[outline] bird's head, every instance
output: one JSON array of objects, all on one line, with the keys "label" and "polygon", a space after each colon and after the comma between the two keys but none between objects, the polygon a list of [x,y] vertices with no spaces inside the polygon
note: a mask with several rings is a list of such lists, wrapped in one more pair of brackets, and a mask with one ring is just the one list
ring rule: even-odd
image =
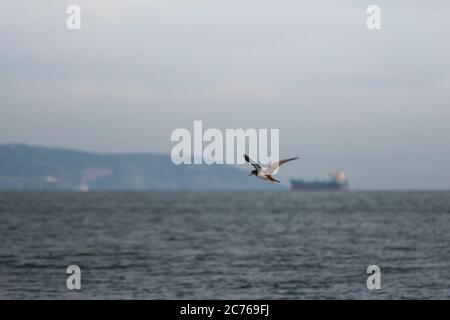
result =
[{"label": "bird's head", "polygon": [[252,172],[248,175],[250,176],[255,175],[256,177],[257,173],[257,170],[252,170],[254,171],[250,171]]}]

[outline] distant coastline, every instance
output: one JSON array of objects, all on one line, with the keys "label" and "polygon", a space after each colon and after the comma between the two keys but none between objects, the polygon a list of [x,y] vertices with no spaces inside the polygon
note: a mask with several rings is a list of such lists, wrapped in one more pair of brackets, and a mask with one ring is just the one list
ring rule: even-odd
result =
[{"label": "distant coastline", "polygon": [[184,165],[178,166],[173,164],[169,155],[154,153],[98,153],[57,148],[40,147],[23,144],[0,144],[0,190],[22,191],[45,190],[70,190],[83,191],[106,190],[208,190],[277,190],[287,189],[288,185],[277,185],[262,183],[248,178],[244,172],[235,166],[223,165]]}]

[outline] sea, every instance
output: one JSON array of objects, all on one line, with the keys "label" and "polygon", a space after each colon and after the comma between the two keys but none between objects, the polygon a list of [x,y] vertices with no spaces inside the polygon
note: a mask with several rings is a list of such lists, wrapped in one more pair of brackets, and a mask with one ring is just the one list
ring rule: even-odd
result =
[{"label": "sea", "polygon": [[[450,192],[415,191],[407,192],[390,191],[312,192],[278,191],[200,192],[0,192],[0,299],[450,299]],[[67,268],[74,265],[79,267],[80,289],[69,289]],[[371,286],[374,267],[375,265],[379,287]]]}]

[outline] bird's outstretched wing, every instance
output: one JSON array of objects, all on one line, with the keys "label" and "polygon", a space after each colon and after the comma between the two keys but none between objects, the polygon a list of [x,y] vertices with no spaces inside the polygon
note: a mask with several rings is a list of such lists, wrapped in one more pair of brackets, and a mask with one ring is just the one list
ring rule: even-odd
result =
[{"label": "bird's outstretched wing", "polygon": [[257,163],[250,159],[248,155],[244,154],[244,159],[245,157],[246,162],[250,163],[258,172],[261,168],[261,166]]},{"label": "bird's outstretched wing", "polygon": [[293,157],[295,158],[291,158],[278,161],[274,163],[268,168],[265,171],[266,174],[269,175],[273,174],[281,165],[287,162],[298,159],[298,157]]}]

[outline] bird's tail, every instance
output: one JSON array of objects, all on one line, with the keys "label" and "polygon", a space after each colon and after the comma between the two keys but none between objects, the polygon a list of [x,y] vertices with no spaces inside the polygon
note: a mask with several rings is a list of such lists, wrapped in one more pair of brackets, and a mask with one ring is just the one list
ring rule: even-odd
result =
[{"label": "bird's tail", "polygon": [[270,175],[267,176],[267,177],[270,181],[275,182],[281,182],[277,180]]}]

